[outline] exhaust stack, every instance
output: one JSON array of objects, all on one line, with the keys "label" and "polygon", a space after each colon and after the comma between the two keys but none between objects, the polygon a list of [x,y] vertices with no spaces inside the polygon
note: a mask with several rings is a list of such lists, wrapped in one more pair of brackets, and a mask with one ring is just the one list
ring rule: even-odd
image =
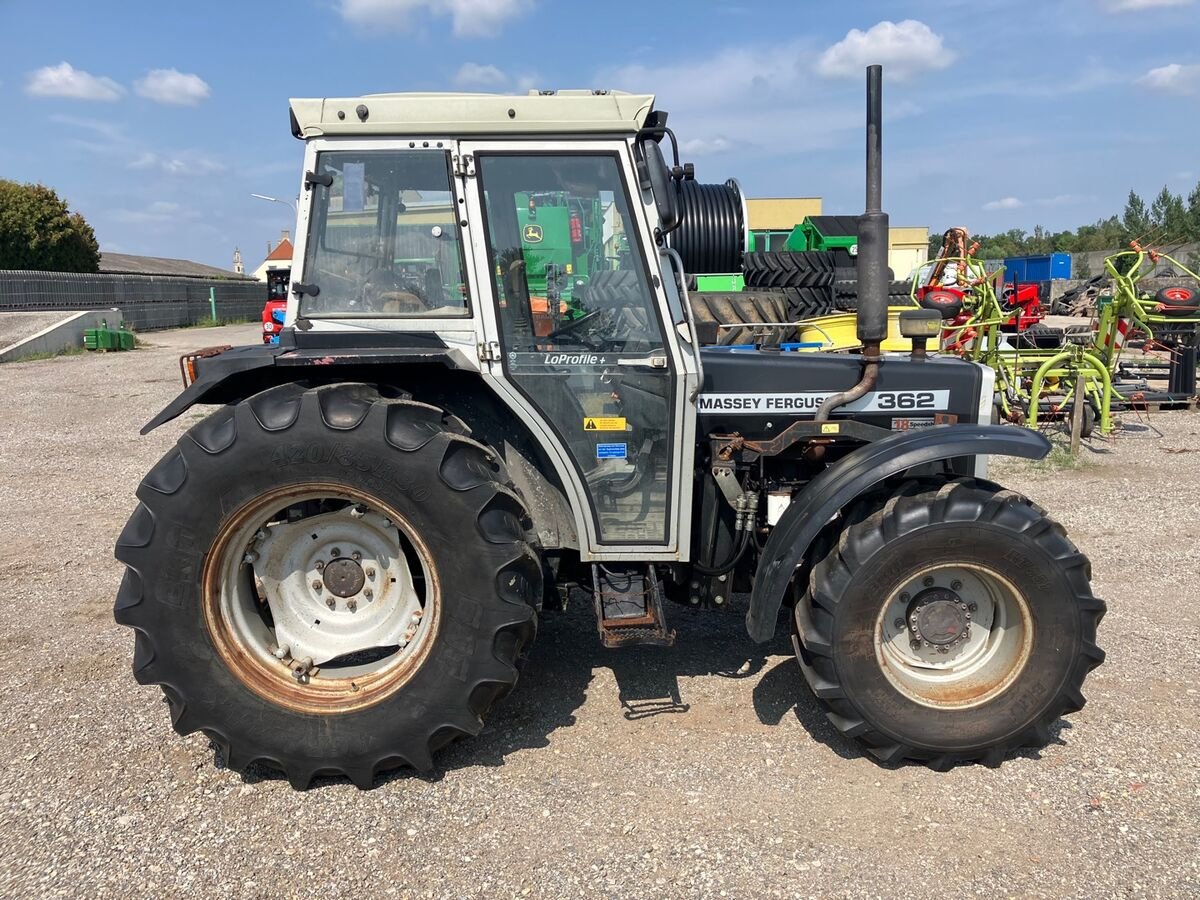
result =
[{"label": "exhaust stack", "polygon": [[874,65],[867,69],[866,188],[866,209],[858,223],[858,301],[857,336],[864,346],[864,356],[879,357],[879,345],[887,336],[887,300],[888,294],[887,265],[889,220],[882,208],[882,66]]},{"label": "exhaust stack", "polygon": [[882,211],[882,171],[881,148],[882,116],[882,66],[872,65],[867,70],[866,210],[858,221],[858,253],[857,258],[858,292],[857,335],[862,345],[863,372],[860,381],[851,389],[830,396],[821,404],[814,421],[826,421],[834,409],[861,398],[873,389],[878,379],[882,342],[887,335],[888,321],[887,301],[888,293],[887,261],[888,243],[888,215]]}]

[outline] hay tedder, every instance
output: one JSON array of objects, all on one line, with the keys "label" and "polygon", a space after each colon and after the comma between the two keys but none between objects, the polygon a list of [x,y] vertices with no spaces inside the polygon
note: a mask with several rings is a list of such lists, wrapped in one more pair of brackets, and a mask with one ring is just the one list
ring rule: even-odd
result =
[{"label": "hay tedder", "polygon": [[[995,285],[1003,283],[1003,268],[990,272],[972,255],[977,246],[966,247],[964,229],[950,229],[940,258],[913,277],[913,297],[922,308],[939,310],[943,319],[940,349],[989,366],[996,374],[995,418],[1036,427],[1047,419],[1062,418],[1078,403],[1084,403],[1082,434],[1087,437],[1098,423],[1101,433],[1111,432],[1113,405],[1135,408],[1152,403],[1178,404],[1190,402],[1195,396],[1196,341],[1200,317],[1200,294],[1195,287],[1170,286],[1151,295],[1138,287],[1160,259],[1168,261],[1200,285],[1200,277],[1174,258],[1138,246],[1107,258],[1105,266],[1115,286],[1110,296],[1100,296],[1091,323],[1065,329],[1048,326],[1024,307],[1017,308],[1000,300]],[[1166,350],[1172,361],[1131,364],[1121,356],[1126,347],[1137,341],[1144,352]],[[1149,380],[1162,377],[1162,368],[1167,369],[1167,390],[1153,390]]]}]

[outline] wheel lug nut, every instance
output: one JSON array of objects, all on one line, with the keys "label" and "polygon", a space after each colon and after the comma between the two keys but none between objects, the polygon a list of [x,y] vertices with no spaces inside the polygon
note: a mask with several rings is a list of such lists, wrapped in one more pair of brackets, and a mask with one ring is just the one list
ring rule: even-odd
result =
[{"label": "wheel lug nut", "polygon": [[906,592],[902,592],[899,596],[899,601],[903,603],[907,603],[911,599],[910,595]]},{"label": "wheel lug nut", "polygon": [[910,641],[910,648],[913,650],[919,650],[921,646],[921,642],[915,639]]},{"label": "wheel lug nut", "polygon": [[952,581],[950,586],[951,590],[958,591],[962,589],[962,582],[959,580]]},{"label": "wheel lug nut", "polygon": [[934,578],[931,576],[926,576],[923,580],[923,585],[926,587],[932,587],[935,582]]},{"label": "wheel lug nut", "polygon": [[318,560],[315,564],[315,569],[319,572],[325,568],[325,564],[323,560]]},{"label": "wheel lug nut", "polygon": [[314,580],[311,586],[314,591],[319,592],[323,589],[323,583],[319,580]]},{"label": "wheel lug nut", "polygon": [[290,648],[286,645],[274,647],[270,650],[276,658],[281,660],[287,658]]},{"label": "wheel lug nut", "polygon": [[336,607],[336,600],[331,597],[325,600],[327,606],[330,610],[334,610]]},{"label": "wheel lug nut", "polygon": [[359,551],[354,551],[351,555],[352,560],[357,562],[361,560],[362,555]]},{"label": "wheel lug nut", "polygon": [[341,556],[341,550],[337,547],[333,547],[331,550],[331,555],[333,558],[337,558]]},{"label": "wheel lug nut", "polygon": [[369,567],[365,569],[365,574],[368,579],[374,579],[376,574],[375,569]]},{"label": "wheel lug nut", "polygon": [[369,588],[363,591],[364,596],[368,601],[373,599],[373,591]]},{"label": "wheel lug nut", "polygon": [[893,624],[896,629],[903,629],[905,626],[905,620],[902,618],[896,618]]},{"label": "wheel lug nut", "polygon": [[968,604],[968,611],[973,612],[977,611],[978,607],[978,603],[972,602]]},{"label": "wheel lug nut", "polygon": [[244,555],[243,562],[247,564],[252,564],[257,561],[259,557],[257,553],[253,551],[249,551]]},{"label": "wheel lug nut", "polygon": [[357,601],[353,599],[347,600],[347,609],[352,613],[357,610]]}]

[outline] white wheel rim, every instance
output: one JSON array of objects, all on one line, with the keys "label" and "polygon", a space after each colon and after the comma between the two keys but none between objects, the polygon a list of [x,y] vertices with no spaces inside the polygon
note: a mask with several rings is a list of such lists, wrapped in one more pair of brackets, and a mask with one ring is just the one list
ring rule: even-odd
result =
[{"label": "white wheel rim", "polygon": [[238,678],[259,695],[277,704],[307,712],[343,712],[371,705],[400,688],[424,661],[438,626],[441,593],[429,553],[410,525],[391,508],[357,491],[334,485],[306,485],[270,491],[238,510],[222,527],[207,558],[203,579],[203,602],[206,625],[220,656]]},{"label": "white wheel rim", "polygon": [[1008,579],[991,569],[974,564],[960,563],[929,568],[906,580],[884,603],[874,626],[877,662],[890,683],[909,699],[928,707],[964,709],[987,703],[1007,690],[1023,671],[1031,651],[1034,626],[1032,615],[1024,597]]}]

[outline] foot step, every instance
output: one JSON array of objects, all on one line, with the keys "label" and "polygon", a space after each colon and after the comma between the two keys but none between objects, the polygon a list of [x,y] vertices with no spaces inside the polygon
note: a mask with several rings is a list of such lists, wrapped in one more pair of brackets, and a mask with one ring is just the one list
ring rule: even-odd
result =
[{"label": "foot step", "polygon": [[592,564],[595,606],[599,631],[603,645],[610,648],[637,645],[671,646],[675,639],[675,632],[666,630],[662,599],[662,590],[652,564]]}]

